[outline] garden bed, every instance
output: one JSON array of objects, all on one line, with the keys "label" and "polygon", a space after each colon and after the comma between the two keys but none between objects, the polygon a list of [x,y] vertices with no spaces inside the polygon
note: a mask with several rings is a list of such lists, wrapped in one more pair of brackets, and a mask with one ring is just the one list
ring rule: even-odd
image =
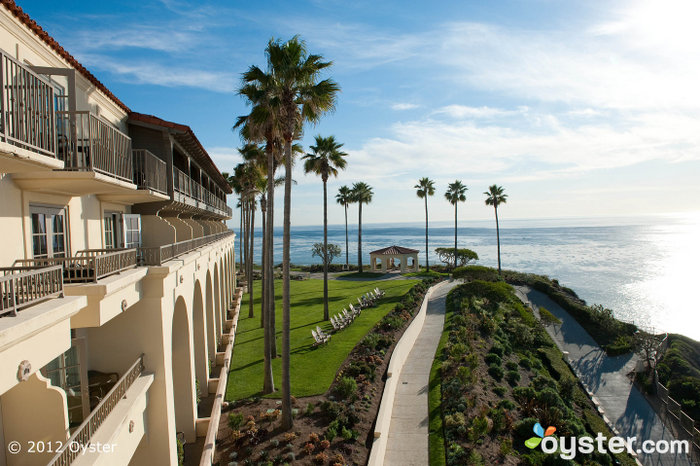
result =
[{"label": "garden bed", "polygon": [[283,432],[279,427],[281,405],[278,400],[252,397],[231,404],[223,414],[218,434],[216,460],[222,465],[233,464],[285,464],[366,465],[373,438],[372,433],[384,386],[384,377],[393,348],[420,307],[427,289],[438,280],[430,279],[417,283],[402,297],[400,302],[378,322],[354,348],[338,369],[332,387],[323,395],[293,398],[294,426],[291,432]]}]

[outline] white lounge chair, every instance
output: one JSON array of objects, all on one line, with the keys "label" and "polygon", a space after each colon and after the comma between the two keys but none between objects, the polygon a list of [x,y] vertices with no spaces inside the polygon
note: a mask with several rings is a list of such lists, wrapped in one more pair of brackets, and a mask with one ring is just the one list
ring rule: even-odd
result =
[{"label": "white lounge chair", "polygon": [[315,342],[313,346],[318,346],[318,345],[327,343],[330,339],[330,336],[323,334],[324,335],[319,335],[316,330],[312,329],[311,332]]}]

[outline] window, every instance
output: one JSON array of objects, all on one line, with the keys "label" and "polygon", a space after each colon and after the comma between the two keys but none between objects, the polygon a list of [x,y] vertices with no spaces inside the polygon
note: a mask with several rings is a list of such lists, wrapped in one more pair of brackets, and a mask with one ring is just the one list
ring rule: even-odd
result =
[{"label": "window", "polygon": [[104,220],[104,232],[105,236],[104,247],[107,249],[119,248],[123,247],[123,243],[121,233],[121,213],[105,213]]},{"label": "window", "polygon": [[33,258],[60,257],[66,257],[66,239],[65,210],[60,208],[31,206],[30,211],[31,215],[32,239]]},{"label": "window", "polygon": [[136,214],[123,214],[125,246],[127,248],[136,248],[141,246],[141,222],[140,215]]},{"label": "window", "polygon": [[73,339],[71,348],[46,365],[41,371],[44,376],[50,380],[52,385],[61,388],[66,392],[66,396],[69,419],[69,424],[72,429],[80,425],[85,418],[90,412],[90,398],[87,380],[87,371],[84,366],[85,356],[85,344],[83,339]]}]

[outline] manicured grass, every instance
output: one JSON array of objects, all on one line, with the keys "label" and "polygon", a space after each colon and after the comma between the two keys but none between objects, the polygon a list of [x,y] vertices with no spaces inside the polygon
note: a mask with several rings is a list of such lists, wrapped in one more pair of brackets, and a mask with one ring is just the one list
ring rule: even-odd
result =
[{"label": "manicured grass", "polygon": [[355,279],[360,278],[364,279],[371,278],[379,278],[385,275],[384,273],[368,272],[348,272],[350,273],[341,274],[336,278],[347,279]]},{"label": "manicured grass", "polygon": [[429,411],[429,466],[444,466],[446,462],[445,440],[444,435],[442,410],[441,405],[441,389],[442,391],[440,368],[443,360],[441,356],[449,335],[449,323],[453,313],[451,306],[447,305],[444,328],[434,358],[430,373],[429,380],[428,405]]},{"label": "manicured grass", "polygon": [[[391,310],[411,287],[416,284],[416,280],[359,281],[329,280],[329,310],[331,315],[338,313],[350,303],[357,303],[357,298],[376,287],[382,288],[386,294],[375,307],[363,310],[351,325],[335,334],[327,345],[314,348],[311,332],[317,325],[329,334],[332,328],[330,322],[323,320],[323,280],[291,281],[291,380],[292,394],[298,397],[322,394],[329,388],[339,367],[353,348],[381,318]],[[263,330],[260,326],[260,281],[255,281],[254,286],[255,317],[248,318],[246,294],[241,308],[226,396],[226,400],[235,400],[260,395],[263,379]],[[276,320],[277,350],[281,355],[282,303],[281,281],[276,281]],[[281,385],[281,356],[272,361],[275,385],[279,389]],[[280,396],[278,392],[270,396]]]},{"label": "manicured grass", "polygon": [[433,270],[429,271],[423,270],[419,272],[414,272],[402,273],[402,276],[406,277],[429,278],[433,277],[436,278],[443,277],[447,277],[451,274],[447,273],[443,273],[437,272]]}]

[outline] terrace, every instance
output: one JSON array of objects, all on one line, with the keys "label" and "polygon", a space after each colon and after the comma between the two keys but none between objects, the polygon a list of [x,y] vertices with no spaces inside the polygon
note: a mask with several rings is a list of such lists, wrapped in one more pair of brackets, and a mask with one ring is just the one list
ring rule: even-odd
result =
[{"label": "terrace", "polygon": [[173,178],[174,182],[175,200],[191,206],[199,208],[222,216],[231,217],[232,213],[232,209],[228,206],[225,201],[181,170],[174,166],[174,173]]}]

